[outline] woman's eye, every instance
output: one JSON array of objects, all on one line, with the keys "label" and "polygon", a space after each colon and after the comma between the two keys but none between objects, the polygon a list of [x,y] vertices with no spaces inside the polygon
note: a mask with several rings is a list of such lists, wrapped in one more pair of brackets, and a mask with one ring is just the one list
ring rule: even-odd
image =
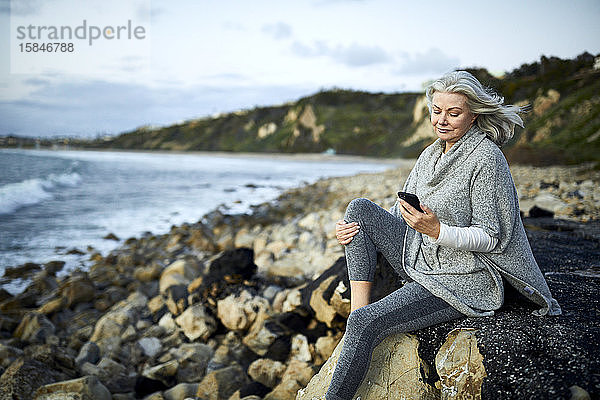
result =
[{"label": "woman's eye", "polygon": [[452,117],[456,117],[460,114],[453,113],[450,113],[450,114]]},{"label": "woman's eye", "polygon": [[436,110],[434,110],[433,113],[436,114],[440,114],[440,111]]}]

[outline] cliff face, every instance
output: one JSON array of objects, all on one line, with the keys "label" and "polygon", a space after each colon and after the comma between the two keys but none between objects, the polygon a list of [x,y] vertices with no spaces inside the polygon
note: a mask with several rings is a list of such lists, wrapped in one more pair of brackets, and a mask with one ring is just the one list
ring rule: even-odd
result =
[{"label": "cliff face", "polygon": [[[435,138],[431,128],[425,99],[422,93],[373,93],[337,89],[317,93],[294,102],[276,106],[250,109],[158,128],[141,127],[113,138],[72,144],[91,147],[129,149],[270,152],[320,152],[333,150],[338,153],[388,157],[414,157]],[[515,161],[539,164],[572,163],[600,159],[600,69],[594,68],[595,56],[585,53],[572,60],[542,57],[539,62],[524,65],[500,78],[492,76],[484,69],[468,69],[484,83],[503,94],[507,103],[533,105],[533,111],[524,117],[526,129],[517,128],[516,136],[506,147],[506,155]]]}]

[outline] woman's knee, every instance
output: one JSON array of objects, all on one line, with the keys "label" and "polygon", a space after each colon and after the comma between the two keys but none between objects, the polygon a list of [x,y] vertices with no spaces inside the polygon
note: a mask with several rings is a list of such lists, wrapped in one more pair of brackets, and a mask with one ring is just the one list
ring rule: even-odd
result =
[{"label": "woman's knee", "polygon": [[366,308],[368,306],[364,306],[356,309],[350,313],[347,319],[346,327],[346,331],[356,334],[362,332],[368,324],[369,313]]},{"label": "woman's knee", "polygon": [[365,211],[374,204],[368,199],[364,198],[354,198],[348,205],[346,209],[345,218],[346,222],[352,222],[358,219],[362,215],[364,215]]}]

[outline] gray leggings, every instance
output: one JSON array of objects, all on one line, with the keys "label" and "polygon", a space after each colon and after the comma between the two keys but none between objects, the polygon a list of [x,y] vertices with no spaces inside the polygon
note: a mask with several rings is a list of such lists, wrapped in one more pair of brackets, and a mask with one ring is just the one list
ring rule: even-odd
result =
[{"label": "gray leggings", "polygon": [[326,400],[348,400],[352,399],[363,380],[369,367],[373,350],[384,338],[394,333],[409,332],[465,316],[440,298],[433,295],[421,285],[407,277],[402,268],[402,243],[407,226],[403,219],[394,216],[386,210],[367,199],[359,198],[352,201],[346,209],[345,222],[358,222],[360,226],[359,232],[345,248],[349,280],[373,281],[377,258],[377,251],[381,252],[398,273],[409,282],[380,300],[357,309],[349,315],[340,355],[329,387],[325,396]]}]

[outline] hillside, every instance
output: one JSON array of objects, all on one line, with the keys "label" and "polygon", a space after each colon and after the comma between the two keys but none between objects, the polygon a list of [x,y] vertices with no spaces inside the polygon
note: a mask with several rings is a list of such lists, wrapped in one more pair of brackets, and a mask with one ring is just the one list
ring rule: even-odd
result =
[{"label": "hillside", "polygon": [[[237,152],[321,152],[333,149],[336,153],[386,157],[414,157],[435,138],[429,122],[429,116],[423,93],[377,93],[335,89],[320,92],[283,105],[259,107],[157,128],[142,127],[116,136],[88,141],[70,140],[71,145],[83,147],[117,149],[230,151]],[[539,62],[523,65],[500,78],[492,76],[484,69],[468,69],[484,83],[503,94],[507,103],[524,104],[531,103],[534,109],[524,117],[526,129],[517,128],[516,136],[504,149],[509,159],[516,162],[536,164],[576,163],[600,159],[600,69],[595,56],[585,52],[574,59],[565,60],[554,57],[542,57]]]}]

